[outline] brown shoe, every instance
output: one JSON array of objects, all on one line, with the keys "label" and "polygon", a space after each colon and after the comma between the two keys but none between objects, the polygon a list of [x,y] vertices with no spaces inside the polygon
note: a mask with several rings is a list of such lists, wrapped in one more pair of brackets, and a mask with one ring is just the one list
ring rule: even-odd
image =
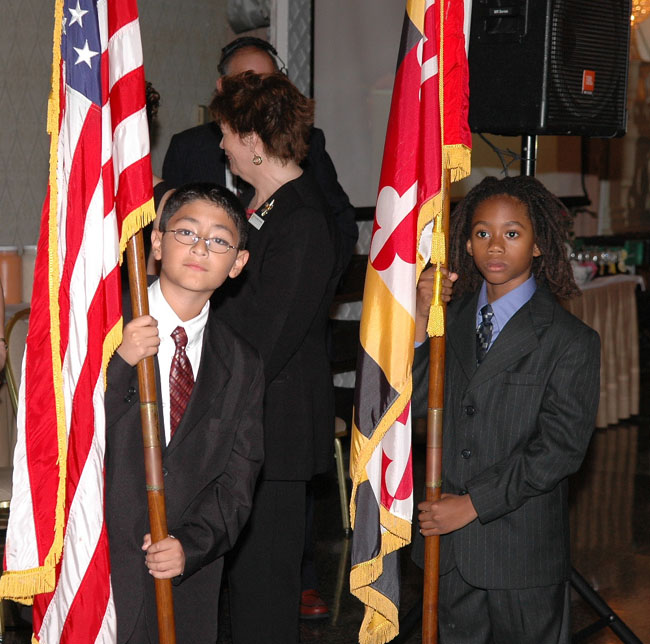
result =
[{"label": "brown shoe", "polygon": [[323,619],[329,617],[329,609],[326,603],[320,596],[317,590],[313,589],[303,591],[301,594],[300,609],[300,619]]}]

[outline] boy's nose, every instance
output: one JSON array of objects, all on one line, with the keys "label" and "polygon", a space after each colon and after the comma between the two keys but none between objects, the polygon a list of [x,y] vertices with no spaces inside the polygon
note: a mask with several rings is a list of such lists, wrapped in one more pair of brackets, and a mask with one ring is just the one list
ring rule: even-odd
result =
[{"label": "boy's nose", "polygon": [[210,252],[208,248],[207,243],[204,238],[199,238],[195,244],[191,247],[191,251],[199,255],[204,256]]}]

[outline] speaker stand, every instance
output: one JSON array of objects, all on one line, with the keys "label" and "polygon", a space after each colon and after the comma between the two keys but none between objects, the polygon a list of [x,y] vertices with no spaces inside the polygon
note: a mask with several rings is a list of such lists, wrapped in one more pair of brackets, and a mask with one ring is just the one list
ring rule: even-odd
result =
[{"label": "speaker stand", "polygon": [[[572,635],[571,640],[572,644],[577,644],[585,640],[602,629],[609,627],[623,644],[644,644],[618,616],[578,572],[575,568],[571,567],[570,585],[580,596],[600,617],[597,621]],[[392,642],[392,644],[407,644],[416,627],[421,624],[422,614],[422,601],[415,604],[406,615],[400,619],[400,633]]]},{"label": "speaker stand", "polygon": [[623,644],[644,644],[616,614],[611,608],[578,572],[575,568],[572,568],[570,578],[571,585],[586,603],[599,615],[599,619],[594,623],[578,632],[572,636],[572,642],[575,643],[582,641],[604,628],[609,627],[619,638]]},{"label": "speaker stand", "polygon": [[526,134],[528,135],[522,135],[521,156],[521,166],[520,174],[526,176],[535,176],[536,166],[537,144],[537,135]]}]

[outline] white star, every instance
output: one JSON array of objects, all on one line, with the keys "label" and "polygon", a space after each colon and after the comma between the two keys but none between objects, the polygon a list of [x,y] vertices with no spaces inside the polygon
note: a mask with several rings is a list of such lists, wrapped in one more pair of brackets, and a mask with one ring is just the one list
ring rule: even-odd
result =
[{"label": "white star", "polygon": [[80,27],[83,27],[82,23],[82,19],[84,15],[89,12],[86,10],[81,10],[79,0],[77,0],[77,4],[76,8],[68,8],[72,16],[72,19],[69,24],[70,26],[77,22],[79,23]]},{"label": "white star", "polygon": [[79,57],[75,63],[77,65],[84,61],[92,70],[91,58],[98,55],[98,52],[90,51],[87,39],[84,46],[82,49],[74,47],[74,49],[77,53]]},{"label": "white star", "polygon": [[67,24],[67,18],[64,16],[63,15],[62,22],[62,31],[64,35],[67,34],[66,28]]}]

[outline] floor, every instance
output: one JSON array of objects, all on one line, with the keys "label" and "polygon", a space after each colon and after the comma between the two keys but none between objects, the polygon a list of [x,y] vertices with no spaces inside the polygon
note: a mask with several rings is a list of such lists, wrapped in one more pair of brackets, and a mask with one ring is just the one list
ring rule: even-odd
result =
[{"label": "floor", "polygon": [[[575,569],[628,626],[637,639],[620,640],[608,627],[578,641],[588,644],[607,644],[619,642],[650,642],[650,379],[646,373],[643,378],[641,414],[630,421],[596,431],[582,470],[573,478],[571,507],[573,562]],[[317,564],[321,581],[321,592],[331,608],[329,619],[301,623],[301,639],[302,643],[355,644],[364,608],[348,591],[350,540],[346,539],[342,530],[336,479],[333,473],[318,480],[316,487]],[[408,547],[402,553],[402,617],[415,614],[419,605],[422,573],[411,563]],[[574,593],[573,611],[574,633],[590,627],[598,618],[591,607]],[[395,642],[413,644],[421,642],[418,620],[413,620],[414,626],[409,632],[407,619],[402,619],[402,633]],[[418,442],[414,447],[414,463],[416,480],[423,477],[424,446]],[[29,631],[9,630],[5,638],[5,644],[29,643]],[[227,619],[222,619],[223,628],[218,644],[227,644],[231,641],[226,625]],[[227,616],[227,589],[221,618]]]}]

